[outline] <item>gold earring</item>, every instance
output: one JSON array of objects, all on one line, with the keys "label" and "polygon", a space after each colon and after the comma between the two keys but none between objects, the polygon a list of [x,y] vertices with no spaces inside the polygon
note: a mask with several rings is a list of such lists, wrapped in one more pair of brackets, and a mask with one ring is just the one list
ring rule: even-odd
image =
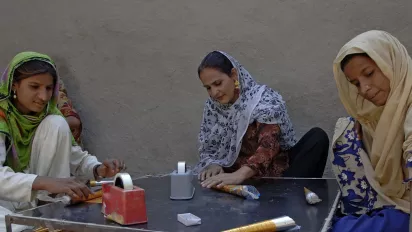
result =
[{"label": "gold earring", "polygon": [[15,89],[14,92],[13,98],[16,99],[17,98],[16,91]]},{"label": "gold earring", "polygon": [[235,88],[238,89],[240,84],[238,80],[236,80],[235,83]]}]

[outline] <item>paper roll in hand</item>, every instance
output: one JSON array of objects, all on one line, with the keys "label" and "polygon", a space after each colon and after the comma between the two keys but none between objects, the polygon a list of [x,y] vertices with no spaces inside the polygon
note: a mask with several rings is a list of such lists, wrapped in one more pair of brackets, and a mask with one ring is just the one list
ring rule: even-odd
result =
[{"label": "paper roll in hand", "polygon": [[98,190],[98,191],[91,193],[93,194],[88,195],[88,197],[86,198],[71,198],[70,204],[76,204],[89,201],[90,200],[96,199],[97,198],[102,197],[102,190]]},{"label": "paper roll in hand", "polygon": [[221,190],[220,191],[229,193],[243,197],[247,199],[259,199],[260,195],[259,191],[253,186],[249,185],[226,185],[224,186],[219,188],[216,186],[212,188],[219,190]]}]

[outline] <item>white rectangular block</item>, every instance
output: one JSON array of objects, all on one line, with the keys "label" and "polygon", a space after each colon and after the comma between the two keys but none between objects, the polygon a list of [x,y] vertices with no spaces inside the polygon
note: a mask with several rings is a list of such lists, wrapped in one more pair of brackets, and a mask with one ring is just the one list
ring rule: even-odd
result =
[{"label": "white rectangular block", "polygon": [[177,216],[177,220],[186,226],[190,226],[197,225],[201,224],[201,219],[198,217],[190,213],[185,213],[183,214],[178,214]]}]

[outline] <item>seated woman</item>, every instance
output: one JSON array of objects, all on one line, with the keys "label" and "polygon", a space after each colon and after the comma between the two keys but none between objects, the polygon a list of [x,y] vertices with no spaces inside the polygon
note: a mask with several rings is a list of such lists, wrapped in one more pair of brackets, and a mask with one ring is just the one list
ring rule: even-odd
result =
[{"label": "seated woman", "polygon": [[199,138],[200,161],[194,169],[194,173],[199,173],[199,178],[203,187],[209,187],[231,184],[240,184],[246,179],[266,176],[275,177],[283,176],[296,177],[322,177],[328,155],[329,141],[326,133],[318,128],[312,128],[298,143],[295,138],[295,133],[284,102],[282,98],[278,93],[264,85],[260,85],[256,83],[246,69],[233,58],[224,52],[215,51],[208,54],[201,63],[198,69],[198,75],[210,97],[205,104]]},{"label": "seated woman", "polygon": [[410,201],[409,197],[410,191],[408,183],[412,176],[412,112],[411,108],[412,98],[412,61],[405,47],[395,38],[386,32],[380,31],[368,31],[357,36],[343,46],[334,62],[334,75],[340,98],[350,117],[340,118],[336,125],[332,145],[334,155],[332,159],[333,168],[342,192],[341,211],[335,219],[333,225],[333,231],[408,231]]},{"label": "seated woman", "polygon": [[[46,55],[33,52],[24,52],[15,56],[1,78],[0,87],[0,197],[0,208],[1,216],[10,211],[14,212],[36,206],[38,200],[42,195],[57,194],[66,194],[71,197],[78,198],[85,198],[91,193],[88,187],[83,183],[70,177],[70,174],[85,179],[98,179],[104,177],[112,177],[122,169],[123,163],[118,160],[107,160],[101,163],[95,157],[84,151],[77,145],[70,131],[68,124],[56,106],[59,88],[58,76],[54,62]],[[0,223],[0,229],[4,227],[4,218]]]},{"label": "seated woman", "polygon": [[58,108],[67,121],[73,136],[77,144],[81,145],[81,141],[82,125],[81,119],[77,112],[74,108],[72,102],[68,97],[67,91],[63,82],[60,78],[59,81],[59,93]]}]

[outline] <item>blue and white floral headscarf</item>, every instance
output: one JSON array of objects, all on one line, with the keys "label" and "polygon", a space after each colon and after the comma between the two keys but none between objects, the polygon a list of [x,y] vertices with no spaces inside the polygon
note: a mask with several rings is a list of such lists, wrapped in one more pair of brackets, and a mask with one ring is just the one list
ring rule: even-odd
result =
[{"label": "blue and white floral headscarf", "polygon": [[278,124],[281,130],[280,141],[280,146],[282,150],[287,150],[296,144],[295,130],[288,115],[286,106],[280,94],[266,86],[257,84],[245,68],[231,56],[223,52],[219,51],[231,61],[233,67],[237,69],[240,86],[240,92],[239,97],[234,104],[222,104],[209,97],[205,104],[200,131],[198,138],[199,145],[200,161],[194,168],[194,172],[198,173],[211,164],[217,164],[223,167],[229,167],[233,165],[237,158],[241,149],[242,139],[247,130],[248,126],[255,121],[266,124]]}]

